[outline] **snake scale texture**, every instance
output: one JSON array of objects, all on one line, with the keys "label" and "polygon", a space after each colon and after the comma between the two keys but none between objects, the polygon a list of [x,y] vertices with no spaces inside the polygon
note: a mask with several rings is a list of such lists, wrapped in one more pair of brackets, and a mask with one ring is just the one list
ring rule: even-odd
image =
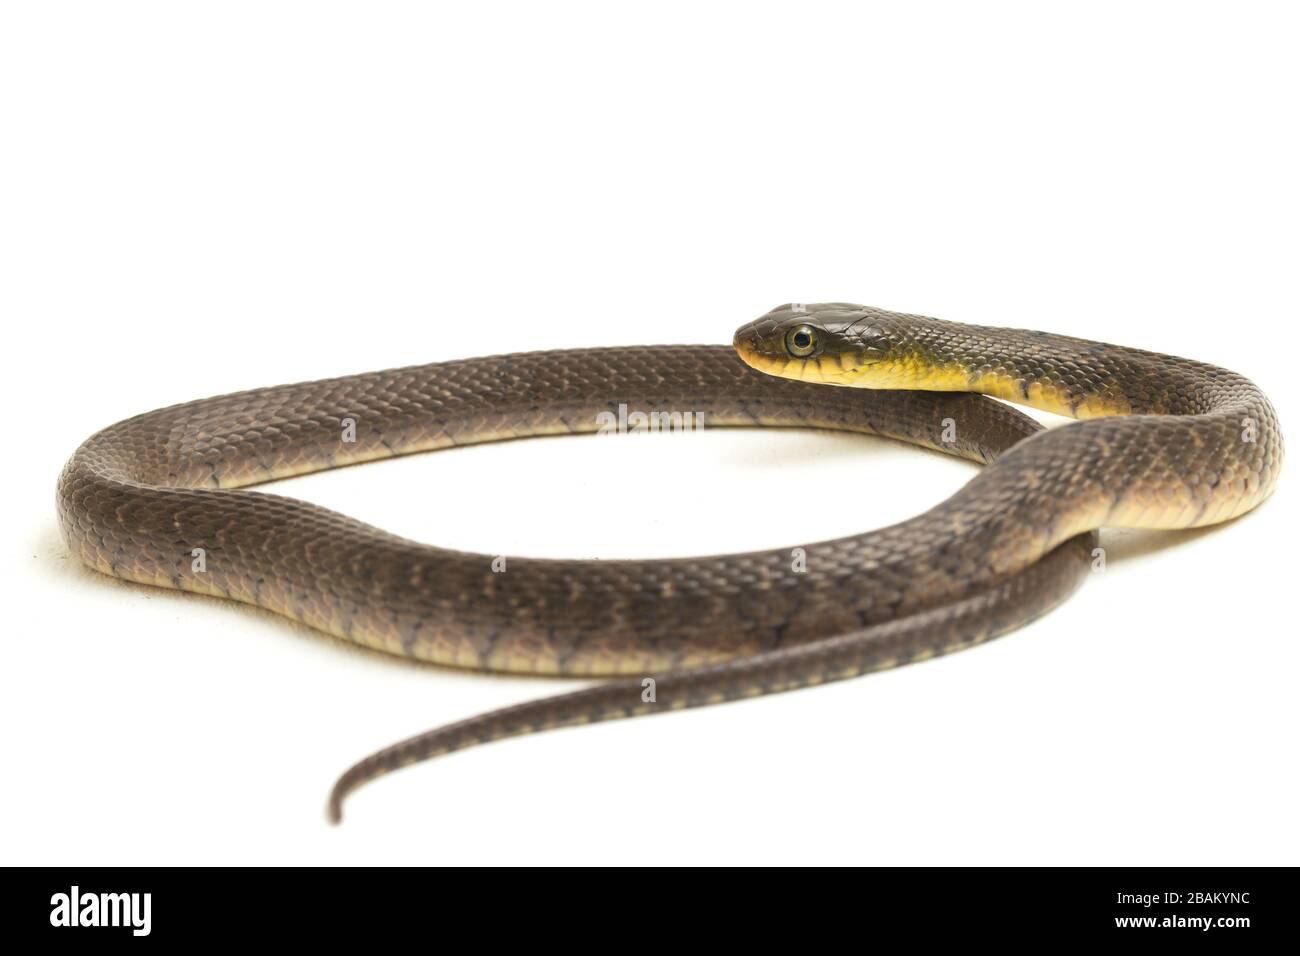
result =
[{"label": "snake scale texture", "polygon": [[[110,426],[78,447],[57,482],[58,515],[68,548],[90,568],[132,581],[256,604],[356,644],[423,661],[475,670],[613,678],[585,690],[525,703],[421,734],[360,761],[337,782],[329,802],[335,821],[348,791],[392,769],[471,745],[537,730],[720,702],[846,678],[964,648],[1017,627],[1061,602],[1087,572],[1100,527],[1179,528],[1225,521],[1255,507],[1271,493],[1283,462],[1282,440],[1273,408],[1259,388],[1235,373],[1200,362],[1053,334],[966,325],[840,303],[782,306],[739,330],[732,346],[653,346],[543,352],[454,361],[236,393],[165,408]],[[937,507],[897,525],[836,540],[750,553],[664,560],[570,561],[465,553],[408,540],[312,504],[245,488],[265,482],[381,458],[503,439],[597,432],[616,414],[702,417],[708,427],[806,427],[883,435],[989,465]],[[1087,420],[1048,430],[995,397]],[[848,488],[827,504],[849,509],[855,492]]]}]

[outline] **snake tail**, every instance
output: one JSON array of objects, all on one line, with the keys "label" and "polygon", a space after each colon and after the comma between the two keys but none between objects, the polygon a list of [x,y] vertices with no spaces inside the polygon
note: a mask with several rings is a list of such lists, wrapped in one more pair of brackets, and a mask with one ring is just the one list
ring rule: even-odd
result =
[{"label": "snake tail", "polygon": [[327,815],[332,824],[341,822],[344,799],[362,785],[398,769],[478,745],[537,732],[616,719],[655,715],[804,688],[914,663],[965,649],[1016,629],[1047,612],[1074,592],[1092,561],[1097,535],[1088,532],[1064,543],[1037,563],[993,586],[950,605],[784,650],[673,672],[612,681],[566,694],[530,700],[427,731],[378,751],[353,765],[337,780],[329,796]]}]

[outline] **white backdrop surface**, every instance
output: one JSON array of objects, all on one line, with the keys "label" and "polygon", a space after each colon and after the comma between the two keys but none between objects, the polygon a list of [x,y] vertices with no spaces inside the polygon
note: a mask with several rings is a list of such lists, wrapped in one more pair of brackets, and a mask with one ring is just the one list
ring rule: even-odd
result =
[{"label": "white backdrop surface", "polygon": [[[851,300],[963,321],[1045,329],[1209,360],[1252,376],[1274,398],[1285,427],[1296,420],[1297,229],[1296,12],[1271,4],[798,4],[339,4],[9,4],[0,16],[0,309],[7,326],[3,667],[0,671],[0,860],[21,864],[373,862],[1292,864],[1298,862],[1294,476],[1257,512],[1217,530],[1169,534],[1106,532],[1109,567],[1046,619],[978,650],[867,678],[738,704],[506,741],[405,771],[357,793],[341,829],[326,825],[323,800],[336,773],[368,750],[429,726],[579,684],[435,670],[361,651],[251,608],[119,583],[78,567],[57,536],[52,492],[60,464],[96,428],[164,404],[255,386],[481,354],[588,345],[729,341],[735,327],[783,301]],[[623,440],[557,439],[456,450],[284,482],[273,487],[428,542],[490,553],[602,558],[679,555],[788,545],[880,526],[922,511],[962,485],[971,466],[861,436],[721,431]]]}]

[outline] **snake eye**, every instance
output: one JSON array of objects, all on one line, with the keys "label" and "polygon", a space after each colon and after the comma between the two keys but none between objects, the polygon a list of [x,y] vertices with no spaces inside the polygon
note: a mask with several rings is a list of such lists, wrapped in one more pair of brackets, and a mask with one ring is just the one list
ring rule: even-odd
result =
[{"label": "snake eye", "polygon": [[786,336],[786,348],[792,356],[801,358],[809,356],[816,350],[818,343],[816,333],[810,326],[800,325],[790,330]]}]

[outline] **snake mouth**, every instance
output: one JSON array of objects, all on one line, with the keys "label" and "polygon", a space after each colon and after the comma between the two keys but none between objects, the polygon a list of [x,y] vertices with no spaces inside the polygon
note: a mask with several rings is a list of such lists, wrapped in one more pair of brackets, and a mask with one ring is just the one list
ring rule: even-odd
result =
[{"label": "snake mouth", "polygon": [[750,358],[759,354],[761,348],[762,336],[758,329],[757,323],[751,323],[737,330],[733,338],[733,347],[744,360],[748,362]]},{"label": "snake mouth", "polygon": [[758,339],[743,338],[739,332],[733,343],[737,355],[745,364],[762,373],[782,378],[803,379],[809,360],[792,357],[783,351],[778,353],[763,348],[761,343]]},{"label": "snake mouth", "polygon": [[741,360],[748,365],[761,371],[767,371],[772,359],[761,351],[761,338],[752,324],[737,331],[733,340],[733,347]]}]

